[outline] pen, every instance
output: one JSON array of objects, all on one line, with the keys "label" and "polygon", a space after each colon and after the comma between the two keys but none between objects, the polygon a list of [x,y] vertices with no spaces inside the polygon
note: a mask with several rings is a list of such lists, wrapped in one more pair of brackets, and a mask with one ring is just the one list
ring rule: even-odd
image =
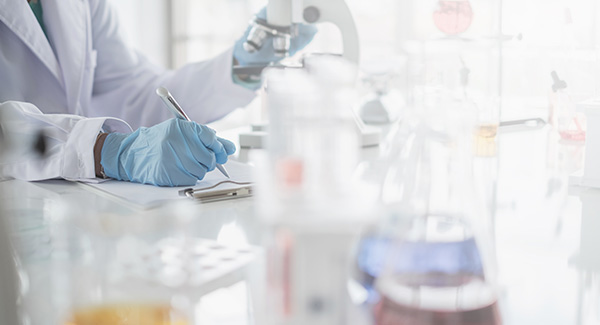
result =
[{"label": "pen", "polygon": [[[186,120],[191,122],[191,120],[176,101],[167,89],[163,87],[156,88],[157,95],[160,96],[163,101],[167,107],[177,118]],[[220,164],[216,164],[216,168],[225,176],[230,179],[230,177],[225,168]]]}]

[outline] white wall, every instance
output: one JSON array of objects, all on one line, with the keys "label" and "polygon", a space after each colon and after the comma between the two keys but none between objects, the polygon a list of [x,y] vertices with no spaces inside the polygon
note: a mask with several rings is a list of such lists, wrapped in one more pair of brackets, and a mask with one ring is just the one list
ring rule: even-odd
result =
[{"label": "white wall", "polygon": [[129,44],[143,53],[152,61],[162,66],[168,67],[170,63],[169,38],[169,19],[168,8],[171,0],[108,0],[117,11],[120,18],[121,26],[125,37]]}]

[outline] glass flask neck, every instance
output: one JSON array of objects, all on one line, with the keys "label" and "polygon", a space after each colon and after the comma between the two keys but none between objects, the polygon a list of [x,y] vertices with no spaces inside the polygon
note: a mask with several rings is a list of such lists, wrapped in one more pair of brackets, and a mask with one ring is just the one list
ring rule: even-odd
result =
[{"label": "glass flask neck", "polygon": [[401,145],[402,149],[391,165],[391,169],[382,189],[382,195],[385,203],[396,206],[412,216],[440,215],[462,217],[470,213],[474,188],[471,163],[474,120],[468,108],[460,102],[452,102],[445,104],[440,101],[436,101],[420,109],[404,122],[404,139]]}]

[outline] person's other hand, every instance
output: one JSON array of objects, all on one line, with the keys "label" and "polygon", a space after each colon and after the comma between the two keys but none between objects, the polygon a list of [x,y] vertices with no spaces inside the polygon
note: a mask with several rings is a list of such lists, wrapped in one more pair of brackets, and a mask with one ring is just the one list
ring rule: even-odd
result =
[{"label": "person's other hand", "polygon": [[[260,65],[265,65],[271,62],[276,62],[282,59],[282,57],[276,55],[273,47],[272,36],[270,35],[266,38],[260,49],[252,53],[247,52],[243,47],[243,46],[252,27],[250,24],[242,37],[235,43],[233,55],[241,66]],[[298,28],[298,35],[291,39],[289,52],[290,56],[302,49],[311,42],[317,32],[317,28],[312,25],[301,24]],[[266,20],[266,8],[263,8],[255,17]]]},{"label": "person's other hand", "polygon": [[149,128],[143,127],[130,134],[112,133],[107,136],[101,151],[101,164],[107,176],[115,179],[161,186],[188,186],[193,185],[216,167],[216,163],[223,164],[227,162],[229,156],[235,152],[235,145],[230,141],[217,137],[215,131],[206,126],[180,119],[171,119]]}]

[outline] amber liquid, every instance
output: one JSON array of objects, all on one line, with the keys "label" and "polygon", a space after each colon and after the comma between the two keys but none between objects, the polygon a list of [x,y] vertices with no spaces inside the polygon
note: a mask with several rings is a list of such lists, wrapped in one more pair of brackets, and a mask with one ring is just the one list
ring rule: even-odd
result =
[{"label": "amber liquid", "polygon": [[498,124],[483,124],[476,127],[475,130],[473,140],[474,138],[474,144],[475,154],[479,157],[494,157],[496,154],[497,147],[495,139],[498,132]]},{"label": "amber liquid", "polygon": [[498,124],[491,123],[489,124],[483,124],[478,126],[476,130],[476,134],[478,137],[487,138],[494,138],[497,134],[498,128]]},{"label": "amber liquid", "polygon": [[188,325],[190,324],[181,312],[175,310],[168,305],[138,304],[115,304],[82,308],[74,311],[67,321],[63,325]]}]

